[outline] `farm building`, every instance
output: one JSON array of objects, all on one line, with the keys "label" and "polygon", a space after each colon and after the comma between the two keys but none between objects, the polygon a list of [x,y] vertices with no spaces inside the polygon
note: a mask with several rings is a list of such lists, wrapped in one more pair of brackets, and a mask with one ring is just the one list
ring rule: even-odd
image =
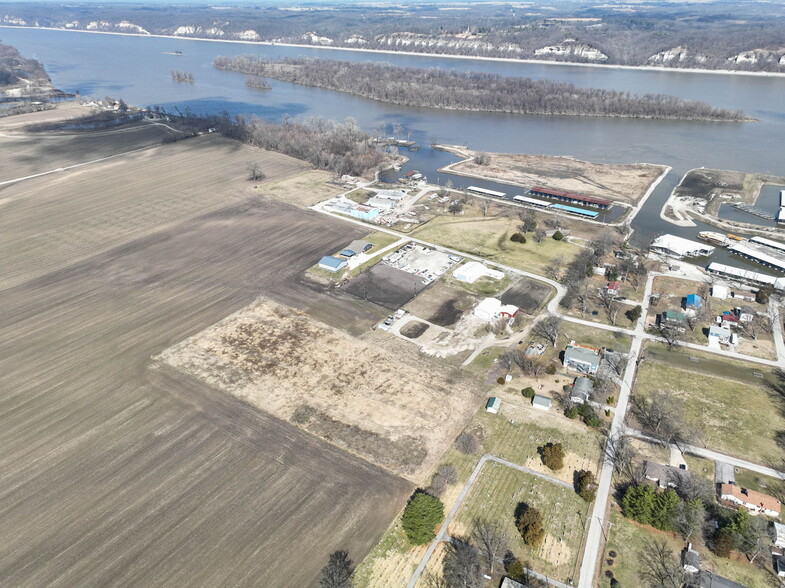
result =
[{"label": "farm building", "polygon": [[368,199],[367,204],[368,206],[376,208],[383,210],[389,210],[395,207],[399,203],[397,200],[376,196]]},{"label": "farm building", "polygon": [[499,299],[489,297],[480,302],[474,310],[473,315],[489,322],[499,318],[512,318],[517,315],[519,308],[513,305],[503,305]]},{"label": "farm building", "polygon": [[549,410],[551,406],[551,398],[541,395],[536,394],[532,399],[532,406],[539,409],[544,410]]},{"label": "farm building", "polygon": [[529,191],[533,195],[575,204],[603,209],[609,209],[614,205],[612,201],[604,199],[556,190],[539,186],[535,186]]},{"label": "farm building", "polygon": [[355,207],[354,204],[342,201],[338,201],[328,205],[330,210],[333,212],[341,214],[351,215],[351,214]]},{"label": "farm building", "polygon": [[749,239],[750,243],[754,243],[762,245],[768,247],[781,253],[785,253],[785,243],[759,236],[755,236]]},{"label": "farm building", "polygon": [[593,219],[597,218],[599,216],[597,212],[587,210],[579,208],[561,204],[555,204],[550,207],[552,211],[553,210],[559,211],[578,216]]},{"label": "farm building", "polygon": [[499,411],[501,404],[501,400],[497,397],[490,397],[487,402],[485,408],[487,412],[495,414]]},{"label": "farm building", "polygon": [[588,402],[593,391],[594,387],[593,381],[589,378],[581,376],[575,379],[570,395],[570,400],[579,404],[584,404]]},{"label": "farm building", "polygon": [[351,209],[349,213],[352,217],[360,220],[367,221],[371,221],[380,215],[380,210],[377,208],[366,206],[358,205]]},{"label": "farm building", "polygon": [[322,269],[333,272],[337,272],[342,270],[348,265],[346,260],[339,258],[331,256],[323,256],[319,262],[319,268]]},{"label": "farm building", "polygon": [[762,514],[773,517],[778,517],[780,512],[781,506],[780,501],[773,497],[753,490],[742,488],[733,484],[722,484],[720,488],[720,499],[737,506],[742,506],[748,510],[751,514]]},{"label": "farm building", "polygon": [[700,309],[702,306],[702,297],[696,294],[691,294],[686,297],[686,308]]},{"label": "farm building", "polygon": [[355,240],[350,243],[345,249],[340,252],[340,255],[347,257],[352,257],[359,254],[363,253],[373,247],[373,244],[367,241],[359,240]]},{"label": "farm building", "polygon": [[552,206],[552,203],[541,200],[520,195],[513,196],[513,201],[523,204],[534,206],[538,208],[548,208]]},{"label": "farm building", "polygon": [[715,251],[715,247],[669,234],[665,234],[658,237],[653,241],[650,247],[651,250],[657,252],[677,258],[703,256],[711,255]]},{"label": "farm building", "polygon": [[458,280],[467,283],[473,283],[482,277],[488,277],[499,280],[504,278],[504,273],[500,271],[490,269],[482,263],[474,261],[470,261],[456,269],[453,273],[453,277]]},{"label": "farm building", "polygon": [[475,186],[470,186],[466,188],[467,191],[485,196],[489,196],[497,198],[504,198],[506,195],[506,193],[492,190],[479,187]]},{"label": "farm building", "polygon": [[769,533],[773,543],[776,547],[785,548],[785,525],[775,522],[770,522]]},{"label": "farm building", "polygon": [[728,287],[721,285],[713,285],[711,289],[711,296],[719,299],[723,300],[727,299],[730,293]]},{"label": "farm building", "polygon": [[404,191],[400,190],[395,190],[383,189],[381,190],[377,190],[376,195],[378,197],[393,200],[399,201],[405,198],[407,195]]},{"label": "farm building", "polygon": [[589,347],[578,345],[577,346],[573,340],[566,348],[564,352],[564,366],[586,374],[596,374],[601,361],[599,350]]},{"label": "farm building", "polygon": [[729,328],[722,326],[715,325],[711,325],[709,329],[708,338],[710,343],[714,343],[727,344],[731,342],[732,333]]},{"label": "farm building", "polygon": [[689,472],[679,468],[668,465],[661,464],[647,460],[644,463],[644,475],[646,479],[654,483],[660,488],[664,489],[669,487],[674,488],[678,487],[681,482],[689,479]]}]

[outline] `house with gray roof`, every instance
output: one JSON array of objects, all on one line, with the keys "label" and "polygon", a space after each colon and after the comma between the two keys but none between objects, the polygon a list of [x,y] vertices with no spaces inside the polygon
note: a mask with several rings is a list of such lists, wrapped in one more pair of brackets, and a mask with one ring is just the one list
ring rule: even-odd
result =
[{"label": "house with gray roof", "polygon": [[373,244],[367,241],[361,240],[354,240],[343,250],[339,253],[345,257],[352,257],[359,254],[363,253],[373,247]]},{"label": "house with gray roof", "polygon": [[578,345],[573,341],[565,348],[563,364],[566,368],[573,369],[582,373],[591,375],[596,374],[601,361],[600,352],[598,349]]},{"label": "house with gray roof", "polygon": [[535,395],[532,399],[532,406],[539,409],[544,410],[549,410],[551,406],[551,400],[549,397],[535,394]]},{"label": "house with gray roof", "polygon": [[689,479],[689,471],[668,465],[661,464],[647,460],[644,463],[644,475],[646,479],[654,483],[660,488],[664,489],[669,487],[676,488],[680,483]]},{"label": "house with gray roof", "polygon": [[570,400],[579,404],[584,404],[588,402],[593,391],[594,387],[594,382],[589,378],[583,376],[579,376],[575,380],[572,386],[572,389],[570,393]]}]

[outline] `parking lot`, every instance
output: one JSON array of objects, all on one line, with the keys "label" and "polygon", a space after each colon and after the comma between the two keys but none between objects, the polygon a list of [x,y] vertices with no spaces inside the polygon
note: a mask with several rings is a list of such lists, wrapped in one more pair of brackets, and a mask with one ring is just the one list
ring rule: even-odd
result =
[{"label": "parking lot", "polygon": [[410,243],[383,258],[382,263],[397,269],[420,276],[426,285],[437,279],[462,260],[460,256],[444,253],[425,246]]}]

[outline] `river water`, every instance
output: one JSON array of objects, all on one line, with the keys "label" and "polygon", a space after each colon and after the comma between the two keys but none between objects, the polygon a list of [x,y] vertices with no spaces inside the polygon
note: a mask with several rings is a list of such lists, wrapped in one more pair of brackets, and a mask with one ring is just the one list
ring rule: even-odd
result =
[{"label": "river water", "polygon": [[[596,162],[619,163],[645,162],[669,165],[673,168],[646,203],[633,224],[638,243],[667,232],[694,239],[699,230],[712,230],[702,223],[696,228],[680,228],[659,219],[660,209],[685,172],[698,166],[785,175],[785,77],[773,77],[665,71],[652,71],[541,64],[515,63],[332,50],[324,48],[303,48],[0,27],[0,40],[43,62],[57,87],[68,92],[80,91],[83,96],[120,97],[132,105],[189,108],[196,113],[227,111],[231,114],[253,114],[266,118],[321,116],[342,120],[352,116],[368,131],[381,124],[399,123],[422,148],[419,152],[406,154],[412,158],[406,169],[419,169],[431,180],[446,181],[447,177],[434,171],[455,158],[427,147],[432,141],[467,145],[477,150],[571,156]],[[537,79],[548,78],[581,86],[620,90],[637,94],[660,93],[707,102],[718,107],[743,110],[759,123],[723,123],[577,117],[528,116],[399,107],[324,89],[305,87],[271,80],[272,90],[264,91],[246,87],[243,75],[213,69],[212,62],[217,55],[257,54],[275,58],[289,56],[314,56],[344,60],[389,62],[395,65],[481,71]],[[171,81],[171,69],[192,72],[197,82],[192,85]],[[738,266],[749,264],[720,250],[714,258]],[[470,184],[494,186],[452,175],[448,177],[458,187]]]}]

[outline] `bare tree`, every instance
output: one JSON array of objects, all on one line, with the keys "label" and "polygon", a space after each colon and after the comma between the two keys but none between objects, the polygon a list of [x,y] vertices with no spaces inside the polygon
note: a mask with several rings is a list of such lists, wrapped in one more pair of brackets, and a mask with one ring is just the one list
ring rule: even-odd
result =
[{"label": "bare tree", "polygon": [[466,455],[470,455],[476,453],[479,448],[480,442],[475,434],[468,432],[462,432],[457,438],[455,444],[458,451]]},{"label": "bare tree", "polygon": [[431,571],[429,571],[422,575],[422,583],[425,588],[450,588],[446,581],[443,577],[438,575]]},{"label": "bare tree", "polygon": [[532,325],[532,331],[533,335],[540,337],[551,343],[553,347],[556,347],[557,341],[561,331],[561,319],[555,316],[549,316],[538,321]]},{"label": "bare tree", "polygon": [[525,375],[534,377],[537,379],[543,374],[546,368],[545,362],[538,356],[522,356],[520,367]]},{"label": "bare tree", "polygon": [[542,229],[538,228],[534,230],[534,236],[535,242],[540,243],[542,242],[546,235],[546,232]]},{"label": "bare tree", "polygon": [[432,477],[430,486],[427,488],[427,492],[432,495],[438,497],[442,495],[444,491],[450,484],[454,484],[458,479],[458,474],[456,468],[449,464],[444,464],[439,466],[439,467]]},{"label": "bare tree", "polygon": [[248,179],[251,181],[259,181],[263,180],[267,176],[263,173],[260,162],[249,161],[246,165],[248,173]]},{"label": "bare tree", "polygon": [[575,295],[575,299],[582,316],[583,316],[587,313],[591,298],[587,284],[583,282],[576,287]]},{"label": "bare tree", "polygon": [[487,198],[480,198],[480,202],[479,206],[481,213],[483,217],[486,217],[490,209],[491,203],[489,199]]},{"label": "bare tree", "polygon": [[538,223],[536,215],[533,211],[528,209],[519,213],[519,217],[522,222],[519,226],[519,228],[523,233],[527,233],[536,229]]},{"label": "bare tree", "polygon": [[707,315],[707,311],[705,307],[701,307],[696,309],[693,309],[691,313],[686,317],[687,323],[691,331],[694,331],[696,327],[700,324],[705,320]]},{"label": "bare tree", "polygon": [[681,501],[678,505],[676,515],[673,520],[674,527],[682,536],[686,540],[690,540],[699,536],[705,523],[705,509],[703,503],[700,499],[694,499],[687,501]]},{"label": "bare tree", "polygon": [[679,330],[676,328],[666,324],[661,324],[658,330],[660,336],[664,339],[669,351],[673,351],[680,346],[680,341],[678,340]]},{"label": "bare tree", "polygon": [[680,447],[690,443],[696,434],[696,426],[686,424],[684,416],[685,411],[682,400],[666,390],[652,390],[646,399],[638,395],[633,397],[633,412],[638,420],[654,437],[667,444],[673,443]]},{"label": "bare tree", "polygon": [[464,209],[464,203],[460,200],[453,200],[448,207],[448,212],[454,215],[462,213]]},{"label": "bare tree", "polygon": [[475,164],[482,166],[488,166],[491,162],[491,158],[489,154],[484,152],[479,152],[475,154],[473,160]]},{"label": "bare tree", "polygon": [[481,588],[484,582],[479,555],[473,547],[463,540],[456,538],[450,545],[443,563],[443,574],[446,584],[451,588]]},{"label": "bare tree", "polygon": [[562,269],[564,265],[564,255],[557,255],[551,259],[544,269],[545,275],[549,278],[555,281],[558,281],[561,275]]},{"label": "bare tree", "polygon": [[684,581],[684,573],[678,557],[667,545],[664,540],[647,540],[641,553],[640,570],[640,575],[649,588],[681,588]]},{"label": "bare tree", "polygon": [[643,478],[643,468],[638,465],[638,454],[633,445],[631,437],[621,434],[611,435],[607,430],[604,435],[600,440],[601,447],[605,455],[606,460],[612,461],[616,473],[635,484],[642,482]]},{"label": "bare tree", "polygon": [[763,334],[770,334],[772,331],[772,327],[771,322],[768,318],[755,314],[751,320],[743,322],[740,322],[741,332],[748,338],[755,340]]},{"label": "bare tree", "polygon": [[508,537],[506,533],[498,522],[492,522],[486,519],[474,519],[472,526],[472,538],[482,551],[488,564],[489,573],[493,575],[496,559],[506,552],[508,548]]}]

